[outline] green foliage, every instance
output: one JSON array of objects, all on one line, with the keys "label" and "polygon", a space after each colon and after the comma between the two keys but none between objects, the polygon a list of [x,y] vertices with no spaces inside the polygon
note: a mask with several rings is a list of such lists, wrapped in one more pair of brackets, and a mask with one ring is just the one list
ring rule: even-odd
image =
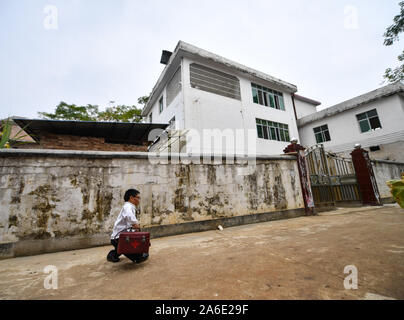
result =
[{"label": "green foliage", "polygon": [[143,96],[138,98],[138,103],[144,106],[145,106],[148,101],[150,97],[150,95],[146,96]]},{"label": "green foliage", "polygon": [[99,112],[97,121],[106,121],[127,122],[141,122],[142,120],[141,113],[141,109],[139,109],[135,106],[128,106],[123,105],[119,106],[116,106],[107,108],[104,112]]},{"label": "green foliage", "polygon": [[404,31],[404,1],[403,1],[399,3],[400,9],[400,14],[394,17],[393,22],[394,20],[394,24],[387,28],[386,32],[384,34],[385,39],[384,41],[384,45],[389,46],[393,44],[394,42],[399,40],[399,39],[398,35],[402,32]]},{"label": "green foliage", "polygon": [[51,119],[71,120],[92,121],[96,121],[99,112],[98,110],[98,106],[89,104],[86,106],[76,106],[75,104],[69,105],[62,101],[56,108],[55,113],[37,112],[42,118]]},{"label": "green foliage", "polygon": [[28,135],[24,133],[25,126],[24,128],[19,130],[14,136],[11,136],[12,127],[13,125],[13,121],[9,118],[5,120],[3,120],[0,124],[1,131],[0,134],[0,149],[6,148],[10,148],[11,142],[13,141],[17,141],[21,143],[23,143],[22,141],[18,141],[21,139],[28,136]]},{"label": "green foliage", "polygon": [[[387,28],[386,32],[384,34],[385,39],[384,40],[384,45],[389,46],[393,45],[394,42],[399,40],[399,34],[404,32],[404,1],[399,2],[400,9],[400,13],[393,18],[394,24]],[[404,50],[403,53],[399,55],[398,59],[402,64],[393,69],[390,68],[386,69],[384,76],[383,76],[386,81],[392,83],[399,81],[404,81]]]},{"label": "green foliage", "polygon": [[[109,107],[104,111],[100,111],[97,105],[78,106],[74,104],[70,105],[64,102],[61,102],[56,108],[54,113],[38,112],[39,116],[46,119],[74,120],[85,121],[102,121],[125,122],[142,122],[141,112],[142,110],[133,105],[132,106],[120,105]],[[148,102],[149,96],[143,96],[138,99],[138,103],[144,105]]]},{"label": "green foliage", "polygon": [[383,76],[386,81],[390,83],[393,83],[399,81],[404,81],[404,50],[402,54],[398,56],[398,60],[403,63],[401,65],[393,69],[390,68],[386,69],[384,76]]},{"label": "green foliage", "polygon": [[400,207],[404,209],[404,171],[401,176],[401,180],[392,180],[387,182],[387,184],[390,188],[390,190],[394,199],[400,206]]},{"label": "green foliage", "polygon": [[11,147],[10,146],[9,143],[11,131],[12,123],[9,119],[6,119],[2,124],[2,130],[0,133],[1,137],[0,142],[0,149],[7,148]]}]

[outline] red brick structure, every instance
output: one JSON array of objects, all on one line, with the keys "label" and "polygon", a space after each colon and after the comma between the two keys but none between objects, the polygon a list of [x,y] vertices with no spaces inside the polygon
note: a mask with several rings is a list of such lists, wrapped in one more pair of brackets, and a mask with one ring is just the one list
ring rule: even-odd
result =
[{"label": "red brick structure", "polygon": [[312,191],[310,183],[310,178],[308,173],[307,166],[305,161],[304,152],[305,148],[299,144],[298,144],[296,139],[292,139],[291,144],[289,145],[283,150],[285,154],[294,155],[296,156],[300,181],[302,190],[305,209],[306,215],[315,215],[314,208],[314,203]]},{"label": "red brick structure", "polygon": [[362,201],[363,205],[373,205],[378,206],[382,205],[380,195],[374,173],[370,158],[367,150],[362,149],[359,143],[351,153],[352,160],[355,170],[357,179],[362,197]]},{"label": "red brick structure", "polygon": [[19,127],[24,128],[27,134],[33,139],[34,143],[16,145],[15,148],[24,149],[46,149],[69,150],[94,151],[105,151],[120,152],[124,151],[141,152],[148,152],[148,146],[169,124],[136,123],[120,122],[71,121],[13,118],[13,120]]},{"label": "red brick structure", "polygon": [[81,136],[69,135],[55,134],[45,133],[40,136],[39,149],[77,150],[81,150],[86,151],[86,150],[97,151],[136,151],[147,152],[147,145],[136,145],[113,143],[106,143],[104,138]]}]

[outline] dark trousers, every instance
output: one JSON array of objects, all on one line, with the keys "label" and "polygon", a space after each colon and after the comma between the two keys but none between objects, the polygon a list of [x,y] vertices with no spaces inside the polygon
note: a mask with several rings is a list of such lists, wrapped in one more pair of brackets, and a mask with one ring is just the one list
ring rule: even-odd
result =
[{"label": "dark trousers", "polygon": [[[118,243],[119,240],[117,239],[111,239],[111,243],[114,247],[114,250],[111,250],[108,255],[114,259],[118,259],[120,255],[119,255],[117,251]],[[138,262],[139,260],[143,260],[143,254],[125,254],[123,255],[134,262]]]}]

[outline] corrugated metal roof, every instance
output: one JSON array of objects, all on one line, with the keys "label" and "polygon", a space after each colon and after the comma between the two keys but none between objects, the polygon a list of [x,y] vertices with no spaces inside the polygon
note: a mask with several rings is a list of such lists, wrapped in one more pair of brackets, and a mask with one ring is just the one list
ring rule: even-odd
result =
[{"label": "corrugated metal roof", "polygon": [[84,136],[93,137],[105,138],[105,142],[110,143],[130,144],[135,145],[141,145],[145,142],[148,142],[148,136],[149,132],[155,129],[160,129],[164,130],[169,124],[141,123],[117,122],[100,122],[86,121],[54,120],[32,119],[14,118],[13,121],[26,131],[33,139],[39,142],[41,134],[46,133],[66,135]]}]

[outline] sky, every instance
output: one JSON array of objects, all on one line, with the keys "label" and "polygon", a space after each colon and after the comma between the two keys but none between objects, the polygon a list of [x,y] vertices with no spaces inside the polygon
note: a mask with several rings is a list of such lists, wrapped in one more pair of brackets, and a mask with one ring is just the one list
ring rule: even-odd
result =
[{"label": "sky", "polygon": [[179,40],[186,42],[293,84],[298,87],[298,94],[320,101],[322,109],[383,86],[383,75],[386,68],[398,66],[397,58],[403,47],[402,40],[389,47],[383,45],[383,33],[393,22],[393,17],[399,13],[399,0],[336,0],[332,1],[316,0],[205,0],[201,1],[187,0],[0,0],[0,120],[9,116],[38,118],[38,112],[53,112],[60,101],[78,105],[97,104],[101,110],[112,104],[137,105],[138,97],[149,94],[164,68],[160,61],[162,50],[173,51]]}]

